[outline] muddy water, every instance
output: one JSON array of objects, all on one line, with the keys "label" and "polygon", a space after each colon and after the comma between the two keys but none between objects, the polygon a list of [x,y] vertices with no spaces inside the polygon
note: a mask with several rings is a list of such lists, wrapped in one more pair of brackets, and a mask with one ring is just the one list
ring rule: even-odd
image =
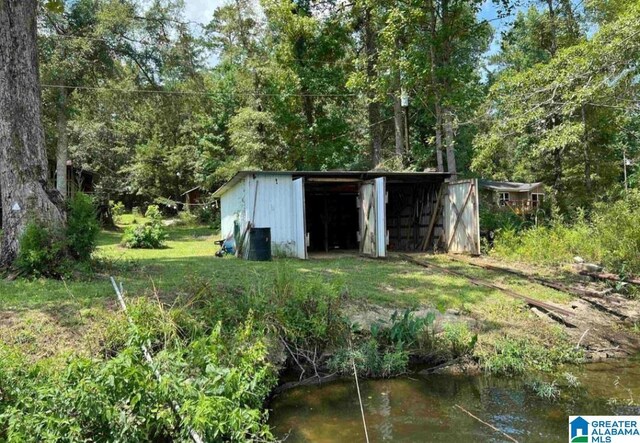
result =
[{"label": "muddy water", "polygon": [[[622,414],[640,415],[640,407],[628,405],[640,403],[640,358],[609,363],[598,363],[570,369],[583,385],[555,402],[541,400],[525,388],[525,381],[521,378],[471,377],[438,375],[407,377],[388,380],[373,380],[360,382],[371,442],[391,441],[398,442],[439,442],[506,441],[503,436],[475,420],[454,406],[459,405],[522,442],[546,442],[567,441],[567,416],[572,415]],[[363,442],[364,435],[354,382],[344,380],[319,387],[307,387],[291,390],[273,399],[270,423],[279,438],[288,435],[287,442]]]}]

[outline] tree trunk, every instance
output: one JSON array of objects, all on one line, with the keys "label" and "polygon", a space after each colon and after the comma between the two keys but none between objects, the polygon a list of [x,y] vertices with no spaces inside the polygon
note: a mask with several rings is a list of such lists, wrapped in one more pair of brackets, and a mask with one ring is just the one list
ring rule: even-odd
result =
[{"label": "tree trunk", "polygon": [[547,0],[547,5],[548,7],[550,24],[551,40],[550,53],[553,58],[557,51],[557,33],[556,14],[553,3],[553,0]]},{"label": "tree trunk", "polygon": [[584,175],[585,185],[586,191],[590,196],[592,188],[591,177],[591,169],[589,153],[588,144],[589,146],[589,136],[587,126],[585,105],[583,104],[581,107],[581,114],[583,126],[583,155],[585,164],[584,165]]},{"label": "tree trunk", "polygon": [[401,104],[401,97],[394,95],[393,102],[394,114],[395,144],[395,152],[396,154],[401,160],[404,156],[405,141],[404,138],[404,117],[403,110]]},{"label": "tree trunk", "polygon": [[437,163],[437,172],[444,172],[444,167],[442,145],[442,121],[441,98],[439,88],[439,84],[436,72],[437,59],[436,55],[435,44],[436,40],[437,18],[436,10],[434,0],[428,0],[429,9],[428,11],[430,18],[430,40],[429,44],[430,66],[431,87],[433,88],[434,92],[435,113],[436,117],[435,132],[436,157]]},{"label": "tree trunk", "polygon": [[68,97],[66,89],[61,89],[57,109],[57,123],[58,139],[56,157],[56,188],[65,199],[67,196],[67,172],[68,150],[68,137],[67,124],[68,120],[67,111],[67,101]]},{"label": "tree trunk", "polygon": [[454,119],[454,115],[448,108],[444,108],[444,127],[445,145],[447,157],[447,169],[450,174],[452,180],[457,180],[457,171],[455,153]]},{"label": "tree trunk", "polygon": [[60,194],[54,190],[50,191],[47,186],[48,169],[41,115],[41,104],[36,44],[36,0],[0,0],[0,183],[4,234],[1,241],[0,264],[6,266],[11,264],[18,253],[20,236],[30,220],[37,218],[47,226],[63,225],[65,216],[61,208]]},{"label": "tree trunk", "polygon": [[370,138],[371,166],[374,168],[382,161],[382,142],[381,119],[380,104],[377,99],[375,92],[371,89],[371,85],[375,82],[377,75],[376,68],[378,56],[376,40],[377,37],[370,7],[365,7],[364,16],[365,51],[367,62],[366,69],[368,84],[370,91],[368,95],[368,118]]},{"label": "tree trunk", "polygon": [[439,101],[439,96],[437,93],[436,95],[435,112],[436,116],[435,139],[436,150],[437,168],[437,172],[444,172],[443,150],[442,147],[442,112],[441,107]]}]

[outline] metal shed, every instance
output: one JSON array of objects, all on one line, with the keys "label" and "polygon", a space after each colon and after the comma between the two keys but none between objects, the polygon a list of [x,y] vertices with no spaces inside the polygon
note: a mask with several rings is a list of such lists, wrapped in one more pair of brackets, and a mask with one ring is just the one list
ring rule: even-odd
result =
[{"label": "metal shed", "polygon": [[233,234],[235,224],[243,231],[247,226],[271,228],[271,241],[274,254],[305,258],[311,253],[349,250],[373,257],[385,257],[389,251],[424,251],[436,249],[476,254],[480,251],[477,180],[449,181],[449,173],[421,172],[344,171],[240,171],[213,194],[220,200],[221,214],[221,235],[226,236]]}]

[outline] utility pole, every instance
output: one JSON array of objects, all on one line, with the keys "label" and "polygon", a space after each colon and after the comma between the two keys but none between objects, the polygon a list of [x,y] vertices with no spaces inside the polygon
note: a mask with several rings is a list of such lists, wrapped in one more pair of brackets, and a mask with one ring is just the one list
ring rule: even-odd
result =
[{"label": "utility pole", "polygon": [[626,148],[623,148],[623,163],[624,179],[624,183],[625,193],[629,192],[628,191],[627,169],[628,159],[627,161],[626,154]]},{"label": "utility pole", "polygon": [[403,109],[404,113],[404,123],[405,129],[404,127],[405,135],[405,156],[409,155],[409,129],[408,125],[409,113],[408,115],[409,98],[408,93],[402,88],[401,95],[401,105]]}]

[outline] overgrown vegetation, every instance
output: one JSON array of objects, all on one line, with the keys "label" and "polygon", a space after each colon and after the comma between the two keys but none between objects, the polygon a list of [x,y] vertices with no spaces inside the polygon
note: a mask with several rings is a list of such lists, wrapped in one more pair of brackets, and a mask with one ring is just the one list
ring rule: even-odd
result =
[{"label": "overgrown vegetation", "polygon": [[557,219],[548,224],[521,230],[510,227],[500,230],[494,244],[493,253],[501,257],[512,259],[521,259],[544,264],[570,263],[574,256],[579,256],[590,262],[600,263],[613,272],[621,274],[640,274],[640,225],[637,221],[640,214],[640,192],[632,189],[622,200],[597,204],[588,218],[580,211],[574,221],[569,224]]},{"label": "overgrown vegetation", "polygon": [[67,221],[66,230],[56,226],[46,226],[36,218],[28,224],[20,240],[20,249],[15,264],[16,268],[23,276],[60,278],[67,275],[77,262],[85,262],[89,261],[97,243],[97,238],[100,229],[93,203],[90,197],[79,192],[68,202]]},{"label": "overgrown vegetation", "polygon": [[162,215],[157,205],[150,205],[145,213],[145,217],[149,220],[142,224],[128,227],[125,232],[122,239],[122,243],[125,247],[137,249],[155,249],[163,247],[168,236],[167,232],[162,223]]}]

